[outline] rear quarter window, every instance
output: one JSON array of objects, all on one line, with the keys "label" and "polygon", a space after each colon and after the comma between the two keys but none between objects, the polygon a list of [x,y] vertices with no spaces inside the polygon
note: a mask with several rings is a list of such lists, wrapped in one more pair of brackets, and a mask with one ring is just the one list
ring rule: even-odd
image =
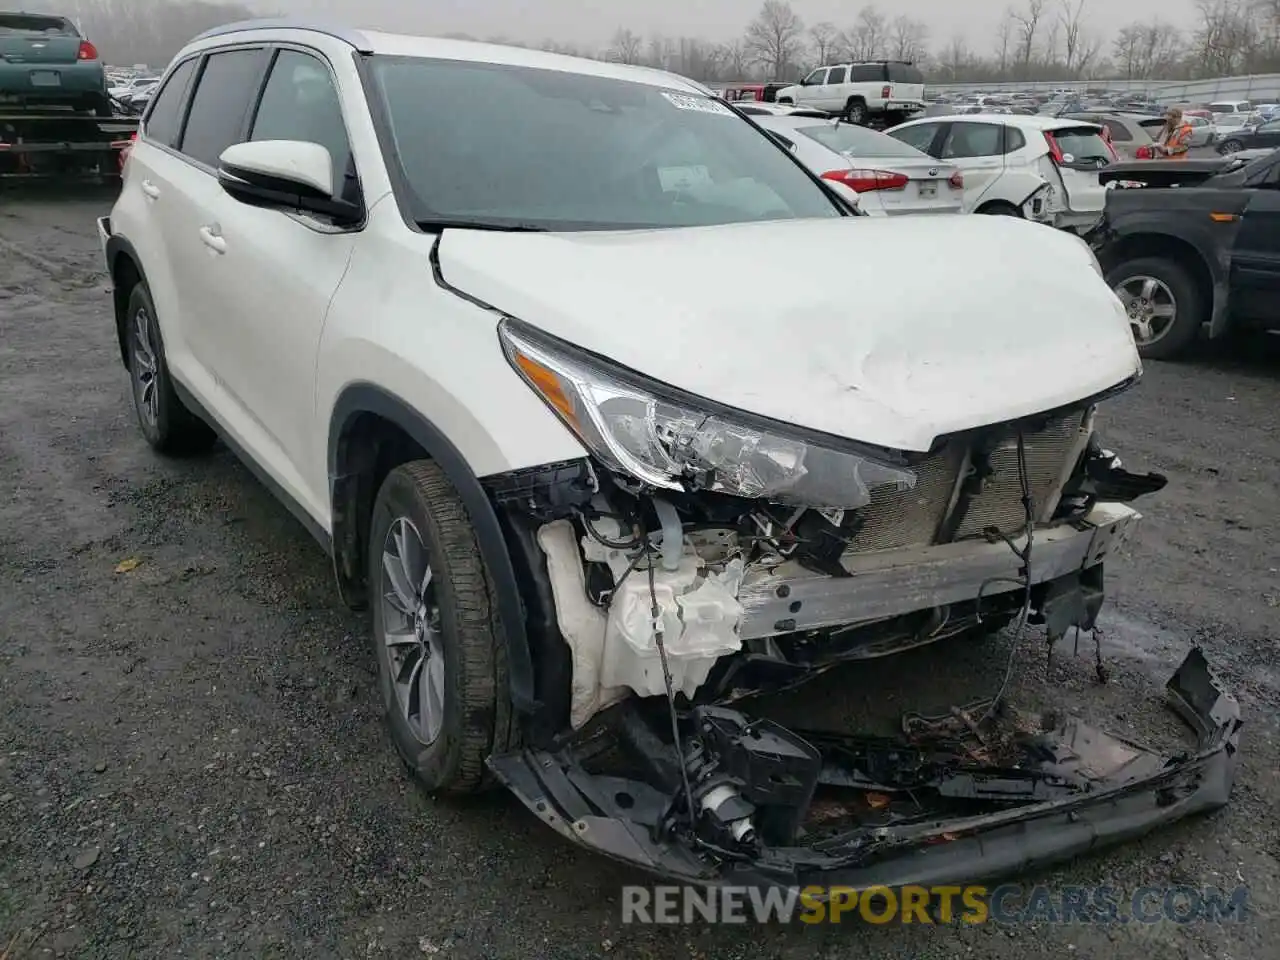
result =
[{"label": "rear quarter window", "polygon": [[884,64],[861,64],[850,66],[849,82],[882,82],[886,79]]},{"label": "rear quarter window", "polygon": [[888,78],[890,82],[910,84],[923,84],[925,81],[923,73],[917,68],[911,65],[894,63],[889,63],[887,67]]}]

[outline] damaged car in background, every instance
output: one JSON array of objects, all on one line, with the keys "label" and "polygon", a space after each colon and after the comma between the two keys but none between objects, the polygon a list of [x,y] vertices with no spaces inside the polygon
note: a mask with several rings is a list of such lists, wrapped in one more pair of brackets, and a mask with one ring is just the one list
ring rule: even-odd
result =
[{"label": "damaged car in background", "polygon": [[[459,41],[341,32],[267,21],[221,27],[192,42],[172,64],[126,167],[121,198],[100,228],[114,289],[117,329],[142,434],[159,452],[190,452],[222,435],[331,552],[343,600],[370,609],[381,696],[394,746],[427,790],[464,795],[499,780],[544,822],[581,845],[667,876],[705,883],[855,884],[972,878],[1076,853],[1225,802],[1234,772],[1239,712],[1195,651],[1169,683],[1170,698],[1199,734],[1196,747],[1166,758],[1076,721],[1048,722],[1020,714],[1005,697],[1013,656],[984,701],[905,715],[899,738],[786,726],[770,718],[755,695],[799,687],[828,669],[1014,624],[1014,650],[1033,622],[1053,636],[1094,628],[1104,595],[1103,566],[1141,518],[1130,502],[1164,487],[1164,477],[1127,472],[1096,432],[1097,408],[1142,373],[1125,313],[1081,239],[1010,218],[864,218],[747,119],[684,80],[657,71]],[[768,248],[771,268],[811,278],[803,284],[741,284],[739,270]],[[203,127],[209,102],[255,118],[245,140]],[[917,282],[916,263],[930,264],[933,283]]]}]

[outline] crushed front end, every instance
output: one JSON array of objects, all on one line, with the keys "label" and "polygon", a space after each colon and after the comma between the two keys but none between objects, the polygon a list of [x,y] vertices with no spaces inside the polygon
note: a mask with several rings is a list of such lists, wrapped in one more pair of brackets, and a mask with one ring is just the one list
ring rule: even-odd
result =
[{"label": "crushed front end", "polygon": [[505,341],[513,365],[580,437],[593,456],[487,479],[524,592],[541,711],[521,751],[490,758],[493,773],[545,822],[583,845],[664,875],[700,882],[859,885],[970,879],[1076,853],[1225,802],[1234,772],[1240,713],[1195,651],[1168,684],[1172,700],[1200,735],[1196,749],[1168,758],[1112,737],[1081,722],[1021,713],[1005,701],[998,675],[986,701],[955,706],[942,717],[905,716],[900,736],[883,737],[789,727],[739,708],[744,699],[797,687],[829,669],[1016,623],[1015,648],[1030,623],[1054,637],[1094,628],[1103,600],[1103,565],[1141,518],[1128,503],[1165,486],[1165,477],[1129,473],[1093,432],[1097,395],[1054,410],[940,437],[926,453],[893,453],[794,430],[737,411],[699,408],[697,398],[653,394],[651,386],[518,330]]}]

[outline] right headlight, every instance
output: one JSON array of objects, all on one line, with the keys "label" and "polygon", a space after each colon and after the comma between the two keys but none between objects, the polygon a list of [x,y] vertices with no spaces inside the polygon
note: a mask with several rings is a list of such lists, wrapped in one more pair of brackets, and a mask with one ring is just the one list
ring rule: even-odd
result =
[{"label": "right headlight", "polygon": [[868,505],[876,488],[914,489],[917,476],[906,466],[893,463],[849,441],[847,445],[834,437],[829,445],[769,424],[750,414],[719,409],[564,344],[508,317],[500,326],[500,336],[507,357],[521,377],[599,460],[610,468],[658,488],[678,490],[697,489],[816,508],[855,509]]}]

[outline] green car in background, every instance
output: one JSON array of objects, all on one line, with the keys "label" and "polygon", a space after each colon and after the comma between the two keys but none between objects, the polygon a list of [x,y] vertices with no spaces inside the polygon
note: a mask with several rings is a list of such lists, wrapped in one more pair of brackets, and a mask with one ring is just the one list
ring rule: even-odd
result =
[{"label": "green car in background", "polygon": [[12,103],[27,109],[35,107],[70,107],[108,118],[113,114],[108,94],[104,66],[94,45],[84,38],[73,21],[65,17],[0,11],[0,111]]}]

